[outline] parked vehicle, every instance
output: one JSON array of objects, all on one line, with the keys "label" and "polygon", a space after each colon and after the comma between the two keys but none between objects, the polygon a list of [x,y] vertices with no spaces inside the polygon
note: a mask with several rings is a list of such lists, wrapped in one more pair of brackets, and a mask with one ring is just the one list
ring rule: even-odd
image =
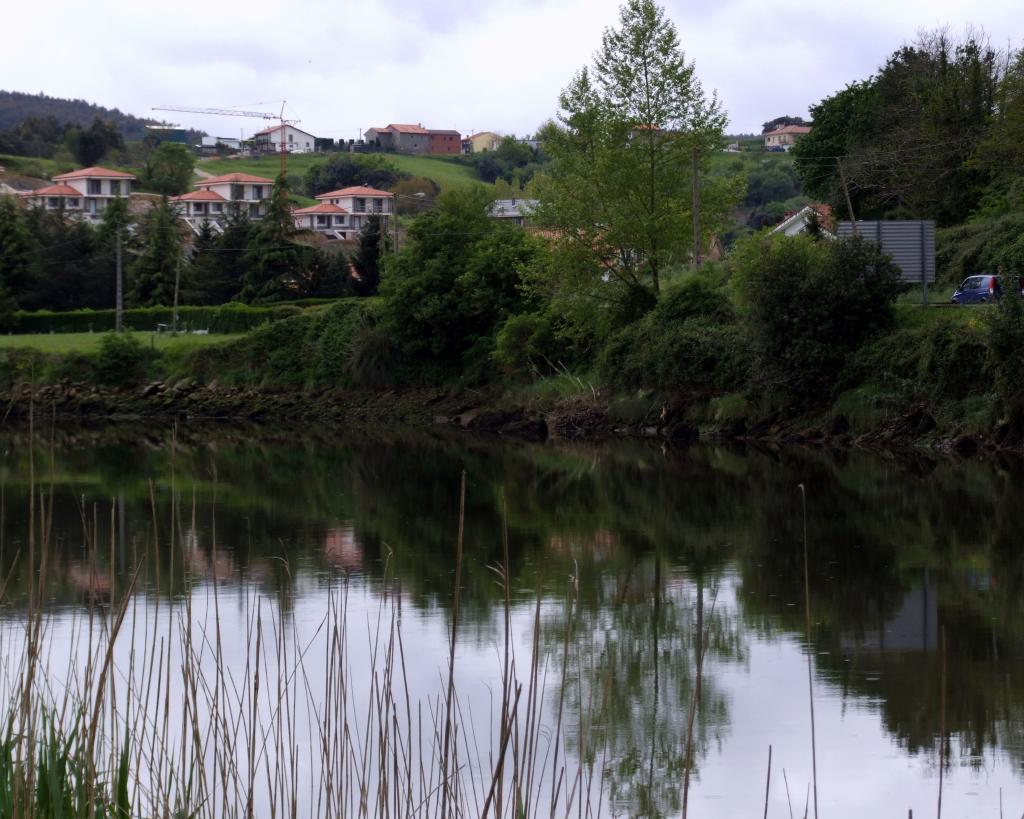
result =
[{"label": "parked vehicle", "polygon": [[1024,280],[1014,277],[990,274],[983,274],[968,277],[961,283],[952,296],[951,302],[960,305],[988,303],[1001,298],[1006,287],[1015,286],[1021,296],[1024,296]]}]

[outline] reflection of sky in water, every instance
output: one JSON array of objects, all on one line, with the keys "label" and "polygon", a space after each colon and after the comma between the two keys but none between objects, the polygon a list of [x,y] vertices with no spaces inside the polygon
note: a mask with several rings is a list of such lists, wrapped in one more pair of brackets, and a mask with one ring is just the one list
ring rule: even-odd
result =
[{"label": "reflection of sky in water", "polygon": [[[895,465],[861,453],[746,453],[699,447],[675,456],[637,445],[587,451],[416,441],[387,445],[193,447],[178,454],[179,503],[173,551],[166,449],[81,449],[60,453],[49,591],[56,613],[47,623],[48,661],[55,690],[70,664],[80,670],[85,647],[69,648],[69,633],[87,626],[85,601],[107,606],[111,593],[108,525],[112,497],[126,498],[116,529],[115,600],[142,552],[148,555],[118,649],[118,689],[123,696],[131,634],[139,649],[173,642],[172,668],[180,665],[177,629],[192,582],[193,623],[212,630],[214,588],[219,602],[225,667],[238,685],[249,652],[245,638],[259,602],[269,643],[282,622],[289,663],[301,649],[305,663],[295,736],[302,757],[300,801],[318,792],[321,767],[311,749],[306,697],[324,714],[327,613],[349,577],[346,642],[352,725],[364,725],[372,672],[371,639],[387,637],[392,612],[380,597],[399,602],[411,710],[427,741],[445,692],[459,473],[468,470],[463,609],[457,652],[460,756],[472,781],[466,813],[478,816],[497,740],[503,636],[500,580],[490,568],[501,562],[501,497],[507,498],[514,607],[512,629],[520,680],[526,682],[537,588],[541,588],[542,780],[535,784],[545,816],[563,650],[571,655],[561,741],[573,755],[581,742],[608,743],[603,815],[678,814],[680,768],[693,670],[697,578],[701,578],[710,640],[690,816],[747,817],[762,812],[768,747],[774,746],[769,816],[789,817],[783,768],[795,816],[801,816],[811,776],[801,541],[793,486],[805,479],[813,488],[809,514],[820,811],[826,817],[931,815],[936,799],[942,633],[949,641],[946,725],[953,736],[942,807],[947,816],[998,816],[1000,788],[1006,816],[1024,810],[1020,763],[1024,756],[1023,560],[1017,547],[1023,536],[1024,475],[1015,466],[940,461]],[[23,637],[23,601],[30,574],[12,558],[25,544],[21,486],[7,484],[2,575],[12,577],[9,603],[0,612],[0,650],[9,683]],[[266,653],[262,713],[275,709],[273,653]],[[579,597],[575,630],[567,644],[565,599],[573,577]],[[148,480],[154,475],[160,552],[147,551],[153,517]],[[98,531],[99,553],[90,555],[81,534],[82,514]],[[197,641],[203,673],[213,674],[212,645]],[[578,696],[596,704],[581,732]],[[172,690],[172,708],[181,709],[180,679]],[[405,694],[399,677],[398,710],[405,715]],[[20,468],[7,462],[8,480]]]},{"label": "reflection of sky in water", "polygon": [[[728,571],[721,580],[711,613],[712,591],[705,597],[705,616],[714,617],[724,630],[741,630],[742,656],[722,659],[709,652],[704,679],[726,703],[728,722],[714,733],[691,789],[691,816],[746,817],[762,811],[768,747],[774,747],[769,816],[789,816],[783,768],[795,816],[802,816],[811,775],[806,653],[793,635],[744,628],[734,573]],[[937,766],[933,754],[908,755],[882,727],[877,698],[844,694],[842,686],[814,674],[820,811],[827,817],[903,816],[908,808],[929,816],[937,796]],[[295,577],[296,595],[283,627],[289,658],[302,651],[305,676],[294,738],[300,754],[300,816],[320,787],[317,751],[311,749],[306,699],[323,706],[328,610],[341,604],[340,581],[303,571]],[[486,622],[479,622],[458,642],[456,683],[465,739],[481,749],[483,764],[474,764],[464,747],[459,755],[480,783],[488,776],[490,748],[497,746],[497,715],[501,684],[502,613],[497,609]],[[407,681],[413,710],[427,725],[443,699],[447,670],[448,612],[433,605],[412,607],[403,599],[400,618]],[[961,759],[955,742],[945,782],[942,808],[949,816],[998,816],[1000,787],[1006,809],[1012,812],[1024,799],[1024,789],[1010,759],[988,748],[981,760]],[[374,639],[386,641],[392,610],[381,607],[379,588],[356,577],[349,583],[347,643],[352,727],[364,725]],[[224,664],[237,676],[247,663],[246,635],[258,604],[269,641],[281,626],[276,603],[249,584],[220,584],[217,589]],[[161,642],[184,621],[185,607],[161,602],[139,594],[129,611],[116,656],[118,685],[124,690],[133,631],[137,651]],[[46,635],[49,678],[56,683],[67,675],[72,631],[83,633],[89,619],[83,610],[70,610],[49,620]],[[559,636],[548,633],[543,642],[541,680],[547,680],[542,719],[550,728],[541,738],[542,755],[552,741],[562,648]],[[206,582],[193,591],[193,639],[199,646],[204,629],[209,642],[199,664],[210,675],[215,627],[213,586]],[[523,679],[531,647],[535,602],[521,597],[514,604],[511,632]],[[694,585],[677,571],[667,580],[663,605],[690,609],[694,602]],[[17,617],[4,620],[0,640],[9,659],[24,635]],[[264,669],[263,719],[275,705],[273,659]],[[542,629],[564,617],[563,603],[547,598],[542,605]],[[172,727],[181,716],[181,680],[172,681]],[[612,616],[607,634],[587,636],[600,654],[603,641],[612,640],[616,621]],[[685,711],[660,715],[684,736]],[[605,815],[632,813],[626,805],[603,803]],[[540,803],[547,813],[550,781],[545,772]],[[574,718],[569,718],[562,738],[573,746]],[[629,748],[644,768],[647,747]],[[911,604],[920,603],[920,591],[906,595]],[[864,671],[867,682],[878,680],[877,672]],[[612,691],[612,696],[634,696],[634,691]],[[665,634],[661,639],[668,644],[679,635]],[[79,664],[84,658],[84,646],[78,645]],[[662,669],[663,686],[672,675]],[[678,783],[661,783],[670,792]],[[921,686],[939,682],[922,678]]]}]

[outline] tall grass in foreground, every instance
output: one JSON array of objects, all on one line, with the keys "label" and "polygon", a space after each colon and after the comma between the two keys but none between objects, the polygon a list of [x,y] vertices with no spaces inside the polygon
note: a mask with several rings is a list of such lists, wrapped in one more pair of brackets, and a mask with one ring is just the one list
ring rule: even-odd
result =
[{"label": "tall grass in foreground", "polygon": [[[504,636],[500,653],[501,684],[484,725],[469,709],[456,684],[459,579],[462,555],[460,534],[447,672],[434,697],[412,701],[403,631],[401,590],[386,581],[374,615],[354,620],[349,605],[353,587],[345,581],[327,588],[327,604],[317,622],[301,624],[259,595],[231,596],[215,582],[191,588],[173,605],[140,587],[138,577],[146,560],[155,566],[157,588],[176,579],[159,577],[169,550],[195,550],[196,506],[174,496],[170,524],[160,522],[151,484],[152,523],[147,543],[131,543],[133,575],[128,581],[115,575],[116,505],[80,507],[86,569],[78,572],[90,605],[70,611],[52,609],[47,600],[48,579],[60,568],[51,531],[53,487],[38,486],[33,462],[27,550],[16,559],[28,562],[33,580],[23,608],[0,620],[0,819],[7,817],[314,817],[593,816],[602,813],[602,749],[567,754],[561,725],[568,704],[559,699],[554,717],[548,713],[547,666],[541,650],[541,595],[537,592],[529,656],[518,657],[512,633],[512,596],[505,567],[494,567],[504,598]],[[222,606],[244,606],[244,633],[222,627]],[[559,658],[563,676],[570,665],[573,597],[566,604],[569,626]],[[598,703],[575,703],[582,726]],[[109,576],[97,570],[109,551]],[[215,535],[211,563],[217,565]]]}]

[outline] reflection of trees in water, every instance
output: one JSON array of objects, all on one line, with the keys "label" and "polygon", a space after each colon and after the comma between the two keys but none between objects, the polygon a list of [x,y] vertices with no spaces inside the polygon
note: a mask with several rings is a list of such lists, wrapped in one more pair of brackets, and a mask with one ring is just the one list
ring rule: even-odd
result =
[{"label": "reflection of trees in water", "polygon": [[[686,709],[692,688],[695,604],[691,586],[678,586],[674,565],[713,587],[731,560],[738,566],[738,592],[746,627],[803,638],[802,552],[796,483],[808,485],[812,609],[817,672],[846,695],[876,704],[887,730],[909,751],[933,751],[939,729],[939,655],[932,644],[915,651],[870,648],[866,637],[892,623],[928,569],[937,619],[946,629],[949,650],[946,724],[968,758],[994,746],[1005,747],[1024,768],[1024,747],[1017,735],[1024,720],[1024,679],[1018,659],[1024,640],[1024,470],[1019,462],[957,462],[934,459],[885,460],[865,453],[747,452],[699,446],[676,455],[629,442],[600,448],[497,446],[469,437],[359,435],[327,442],[294,437],[270,441],[243,435],[180,441],[171,459],[168,434],[94,442],[56,442],[51,497],[48,444],[38,443],[35,461],[47,502],[53,497],[53,542],[48,564],[53,598],[59,602],[102,601],[109,578],[121,583],[145,553],[142,587],[179,598],[193,582],[252,583],[290,609],[299,574],[361,573],[369,583],[383,583],[385,562],[412,604],[446,609],[450,601],[460,473],[468,474],[462,625],[464,634],[487,642],[503,594],[490,567],[501,562],[502,498],[507,502],[512,590],[561,600],[567,575],[578,576],[576,661],[603,671],[573,681],[573,696],[601,704],[603,740],[623,750],[617,777],[624,800],[668,811],[678,787]],[[28,525],[28,440],[14,435],[0,447],[5,502],[0,566],[11,599],[23,596],[36,576],[24,558]],[[699,725],[702,753],[723,729],[728,715],[715,709],[714,660],[741,650],[740,627],[718,606],[713,624],[708,695]],[[557,656],[565,617],[546,623],[548,653]],[[114,544],[111,557],[111,510],[117,498]],[[609,686],[630,696],[610,697]]]},{"label": "reflection of trees in water", "polygon": [[543,625],[546,650],[561,665],[556,676],[565,681],[553,698],[564,708],[566,748],[601,769],[614,808],[629,815],[662,816],[679,812],[688,736],[688,715],[697,682],[697,654],[704,634],[708,643],[701,684],[701,700],[695,724],[693,751],[694,766],[728,730],[727,700],[714,684],[713,661],[740,659],[743,639],[733,615],[715,605],[704,574],[683,578],[660,553],[618,566],[612,578],[597,578],[600,588],[583,594],[577,610],[549,618]]}]

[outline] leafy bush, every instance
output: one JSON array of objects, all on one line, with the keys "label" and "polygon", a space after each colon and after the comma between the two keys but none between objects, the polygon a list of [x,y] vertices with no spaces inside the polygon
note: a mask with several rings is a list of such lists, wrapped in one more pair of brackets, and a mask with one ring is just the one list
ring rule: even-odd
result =
[{"label": "leafy bush", "polygon": [[1015,417],[1024,416],[1024,304],[1021,299],[1008,292],[999,302],[997,307],[988,313],[986,340],[989,367],[993,377],[994,386],[1008,413]]},{"label": "leafy bush", "polygon": [[348,386],[352,384],[346,366],[353,337],[364,311],[369,309],[373,303],[365,299],[338,300],[327,308],[304,311],[300,314],[263,324],[236,341],[219,346],[216,358],[201,350],[188,352],[180,365],[182,373],[205,380],[218,379],[221,383],[272,388],[290,388]]},{"label": "leafy bush", "polygon": [[940,279],[950,284],[958,284],[969,275],[1002,272],[1007,274],[1024,275],[1024,213],[1011,213],[989,221],[966,224],[938,231],[936,245],[936,261]]},{"label": "leafy bush", "polygon": [[101,340],[94,364],[94,369],[98,380],[102,383],[113,385],[122,385],[132,383],[143,376],[146,357],[146,350],[132,334],[112,332],[105,335]]},{"label": "leafy bush", "polygon": [[598,370],[603,382],[614,389],[649,388],[664,392],[718,392],[739,388],[746,381],[749,365],[745,332],[736,322],[731,306],[725,295],[701,279],[693,279],[666,293],[648,315],[614,335],[602,350],[598,363]]},{"label": "leafy bush", "polygon": [[515,377],[550,371],[549,362],[555,342],[549,316],[531,313],[512,316],[501,327],[496,336],[493,359],[507,374]]},{"label": "leafy bush", "polygon": [[821,243],[808,237],[758,237],[739,242],[734,252],[736,285],[744,303],[751,340],[757,360],[757,378],[763,383],[785,387],[794,394],[821,399],[825,398],[851,353],[893,323],[893,304],[900,289],[899,271],[891,260],[877,245],[857,237]]}]

